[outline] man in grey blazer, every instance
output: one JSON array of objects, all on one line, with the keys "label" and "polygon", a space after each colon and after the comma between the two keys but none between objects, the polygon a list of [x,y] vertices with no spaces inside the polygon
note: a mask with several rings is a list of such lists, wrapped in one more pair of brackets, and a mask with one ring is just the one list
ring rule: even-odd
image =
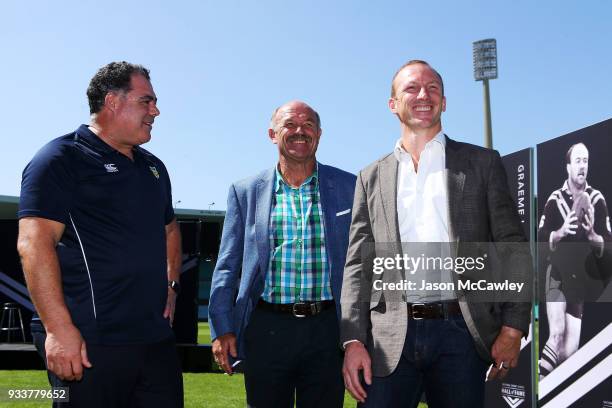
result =
[{"label": "man in grey blazer", "polygon": [[458,274],[440,272],[439,279],[453,283],[451,290],[443,292],[424,289],[384,291],[373,280],[391,283],[402,282],[407,272],[401,267],[387,269],[382,274],[373,276],[373,266],[382,253],[398,253],[419,243],[446,243],[449,248],[459,243],[498,243],[525,242],[516,207],[511,198],[500,156],[496,151],[454,141],[442,133],[441,114],[447,109],[442,78],[428,63],[416,59],[401,67],[393,78],[389,108],[400,119],[401,135],[393,152],[367,167],[358,174],[342,293],[341,341],[346,349],[343,371],[346,388],[364,407],[416,407],[424,390],[430,407],[478,407],[483,405],[485,373],[493,362],[489,378],[502,377],[517,364],[521,337],[527,333],[530,319],[531,280],[531,263],[527,244],[501,254],[506,279],[525,284],[515,302],[493,302],[475,298],[476,292],[457,290]]},{"label": "man in grey blazer", "polygon": [[302,101],[293,101],[280,106],[273,114],[268,134],[272,142],[278,146],[279,160],[277,165],[253,177],[234,183],[230,189],[218,260],[213,275],[209,308],[209,317],[214,358],[227,373],[232,374],[235,362],[243,360],[248,407],[270,407],[289,408],[293,406],[319,408],[341,408],[343,404],[344,386],[341,373],[342,353],[339,347],[339,301],[348,240],[355,176],[336,168],[318,163],[315,156],[322,130],[318,113]]}]

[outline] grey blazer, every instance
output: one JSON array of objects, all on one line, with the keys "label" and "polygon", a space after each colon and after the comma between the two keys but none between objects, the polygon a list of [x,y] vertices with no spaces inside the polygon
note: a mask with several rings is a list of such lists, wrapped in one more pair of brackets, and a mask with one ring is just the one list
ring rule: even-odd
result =
[{"label": "grey blazer", "polygon": [[[373,375],[386,376],[393,372],[399,361],[407,331],[407,309],[403,298],[389,299],[387,294],[372,289],[372,262],[378,251],[371,243],[397,243],[396,251],[401,251],[396,202],[398,170],[398,162],[393,154],[389,154],[362,170],[357,179],[342,291],[341,342],[356,339],[365,344],[371,356]],[[505,172],[499,154],[495,151],[452,140],[446,137],[446,161],[451,231],[456,240],[463,242],[526,242],[515,205],[510,195]],[[487,361],[492,361],[490,349],[503,324],[527,332],[530,322],[532,267],[528,245],[523,245],[524,250],[515,250],[503,259],[506,277],[527,283],[528,301],[497,303],[471,300],[470,293],[457,292],[463,316],[481,357]],[[391,270],[384,273],[384,280],[398,282],[403,278],[404,270]]]}]

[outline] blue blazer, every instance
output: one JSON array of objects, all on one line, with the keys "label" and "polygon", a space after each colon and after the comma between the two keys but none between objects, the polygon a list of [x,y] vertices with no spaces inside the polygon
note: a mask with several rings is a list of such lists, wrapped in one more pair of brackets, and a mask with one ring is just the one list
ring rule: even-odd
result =
[{"label": "blue blazer", "polygon": [[[265,275],[268,270],[270,252],[269,237],[269,224],[275,176],[275,169],[271,168],[253,177],[234,183],[229,190],[226,213],[218,258],[213,275],[209,305],[209,320],[212,339],[230,332],[237,336],[238,353],[239,359],[245,359],[243,334],[253,310],[263,292]],[[348,236],[356,178],[354,175],[330,166],[318,164],[320,198],[324,217],[324,228],[326,251],[331,272],[331,286],[338,313],[340,313],[340,298],[343,272],[348,244]]]}]

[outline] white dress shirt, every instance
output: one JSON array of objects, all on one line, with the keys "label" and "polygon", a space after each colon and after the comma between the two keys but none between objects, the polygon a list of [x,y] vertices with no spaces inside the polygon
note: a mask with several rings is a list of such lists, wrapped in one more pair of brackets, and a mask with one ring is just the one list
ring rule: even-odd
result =
[{"label": "white dress shirt", "polygon": [[450,242],[449,221],[449,212],[447,194],[447,181],[445,165],[445,150],[446,142],[444,134],[440,132],[426,144],[424,149],[421,153],[417,170],[415,170],[411,154],[404,149],[401,144],[401,139],[396,142],[394,154],[399,163],[397,190],[397,207],[400,237],[402,242]]},{"label": "white dress shirt", "polygon": [[[420,155],[417,171],[414,165],[411,154],[404,149],[401,143],[401,139],[396,142],[394,154],[399,163],[397,189],[397,212],[400,236],[404,253],[414,257],[421,255],[445,258],[450,255],[450,245],[418,245],[405,243],[446,243],[451,241],[451,233],[449,225],[449,210],[447,188],[447,176],[445,155],[446,139],[442,131],[426,144]],[[422,302],[433,302],[453,299],[457,296],[451,291],[423,291],[418,290],[407,290],[407,302],[413,303]],[[415,273],[406,272],[406,278],[415,281],[418,289],[423,280],[429,282],[453,282],[449,271],[441,270],[420,270]]]}]

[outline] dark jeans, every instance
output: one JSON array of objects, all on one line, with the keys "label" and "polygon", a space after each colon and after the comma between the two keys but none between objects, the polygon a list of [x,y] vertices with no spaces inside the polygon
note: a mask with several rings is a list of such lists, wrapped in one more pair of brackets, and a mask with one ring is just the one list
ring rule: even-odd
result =
[{"label": "dark jeans", "polygon": [[[49,383],[54,387],[69,387],[69,403],[53,402],[53,407],[70,408],[150,407],[183,408],[183,388],[181,371],[174,340],[170,339],[159,343],[144,345],[132,345],[110,346],[87,344],[87,353],[93,367],[85,370],[81,381],[63,381],[48,370]],[[46,363],[44,346],[46,334],[41,332],[33,332],[34,344]]]},{"label": "dark jeans", "polygon": [[400,361],[395,371],[387,377],[374,377],[371,386],[366,386],[367,397],[365,403],[357,406],[365,408],[404,408],[417,407],[421,394],[425,391],[429,408],[474,408],[483,407],[484,395],[485,377],[489,364],[479,357],[472,338],[462,317],[457,316],[441,319],[409,320],[407,336]]},{"label": "dark jeans", "polygon": [[284,313],[256,308],[252,315],[245,333],[245,350],[244,375],[248,406],[252,408],[292,408],[295,400],[297,408],[339,408],[343,407],[344,387],[341,371],[342,365],[342,353],[339,346],[339,333],[337,316],[334,308],[329,309],[316,316],[298,318],[289,313]]}]

